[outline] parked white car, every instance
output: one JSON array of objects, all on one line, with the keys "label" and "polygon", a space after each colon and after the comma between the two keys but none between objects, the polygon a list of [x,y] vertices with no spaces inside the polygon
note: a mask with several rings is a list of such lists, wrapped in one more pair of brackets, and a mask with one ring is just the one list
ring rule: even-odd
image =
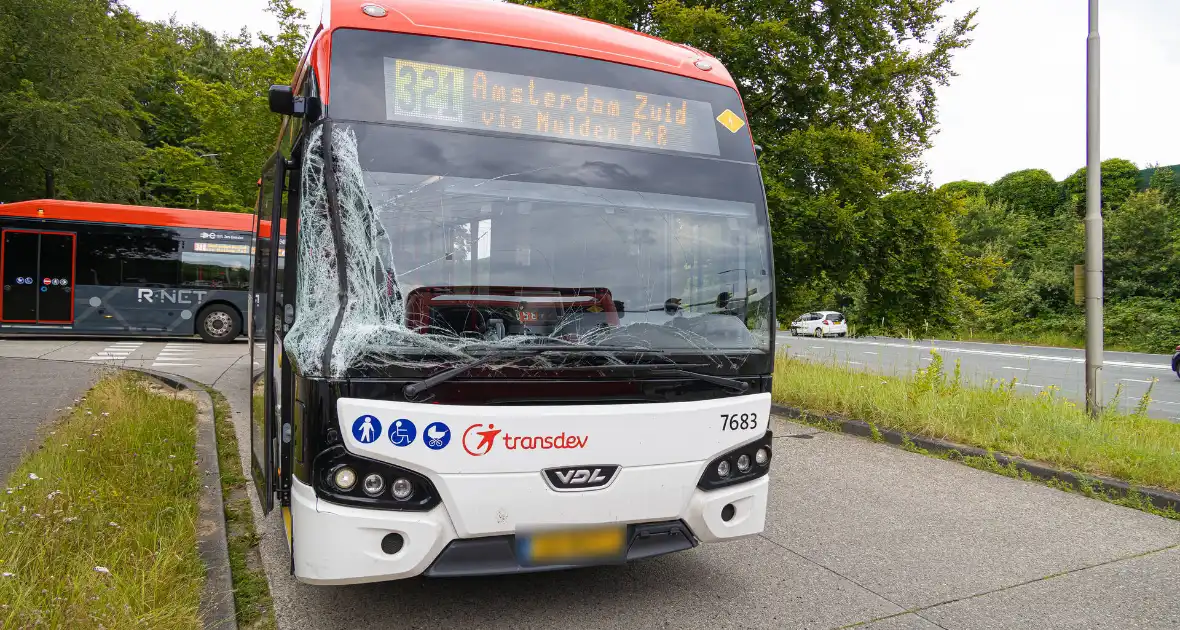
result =
[{"label": "parked white car", "polygon": [[842,337],[847,336],[848,328],[846,318],[842,313],[833,311],[818,311],[803,314],[791,324],[790,328],[792,335],[809,335],[819,337],[832,335]]}]

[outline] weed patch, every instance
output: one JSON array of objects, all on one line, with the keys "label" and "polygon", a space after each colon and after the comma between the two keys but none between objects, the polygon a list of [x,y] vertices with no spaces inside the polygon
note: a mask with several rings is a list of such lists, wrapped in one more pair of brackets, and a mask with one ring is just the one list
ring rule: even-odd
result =
[{"label": "weed patch", "polygon": [[142,376],[121,372],[104,378],[49,429],[41,449],[29,455],[12,475],[0,500],[0,615],[3,627],[201,628],[199,608],[205,570],[197,549],[196,532],[200,479],[196,464],[195,405],[181,396],[152,392]]}]

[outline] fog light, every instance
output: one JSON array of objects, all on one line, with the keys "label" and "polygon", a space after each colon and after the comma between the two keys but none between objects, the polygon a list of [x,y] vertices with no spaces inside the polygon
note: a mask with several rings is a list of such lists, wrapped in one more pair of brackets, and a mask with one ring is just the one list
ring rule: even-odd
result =
[{"label": "fog light", "polygon": [[333,483],[339,490],[346,491],[350,490],[355,485],[356,479],[356,474],[354,470],[346,466],[336,470],[333,476]]},{"label": "fog light", "polygon": [[723,460],[718,463],[716,471],[719,477],[724,478],[729,476],[730,472],[730,465],[727,460]]},{"label": "fog light", "polygon": [[363,482],[363,489],[366,494],[374,497],[381,494],[384,489],[385,482],[381,476],[377,474],[371,474],[366,476]]},{"label": "fog light", "polygon": [[755,461],[758,465],[762,466],[767,464],[769,460],[770,456],[769,451],[765,448],[759,448],[755,454]]},{"label": "fog light", "polygon": [[392,533],[383,537],[381,544],[382,551],[390,555],[398,553],[404,547],[404,539],[400,534]]},{"label": "fog light", "polygon": [[737,460],[737,467],[740,473],[744,473],[748,472],[751,468],[751,464],[749,456],[743,453]]},{"label": "fog light", "polygon": [[392,493],[395,499],[402,500],[408,499],[412,494],[414,489],[412,482],[404,478],[399,478],[392,483]]}]

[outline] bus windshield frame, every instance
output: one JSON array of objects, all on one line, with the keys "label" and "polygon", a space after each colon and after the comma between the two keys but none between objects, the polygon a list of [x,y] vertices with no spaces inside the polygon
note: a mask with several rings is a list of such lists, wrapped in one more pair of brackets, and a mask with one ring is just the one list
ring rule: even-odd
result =
[{"label": "bus windshield frame", "polygon": [[[332,99],[326,108],[339,214],[332,220],[323,175],[323,124],[308,130],[300,198],[301,239],[296,321],[285,342],[305,374],[366,376],[382,366],[431,369],[472,359],[487,349],[547,337],[569,343],[650,349],[662,355],[767,356],[772,349],[773,277],[765,196],[739,97],[732,88],[654,71],[553,53],[458,40],[342,29],[332,33]],[[451,69],[462,74],[450,87],[473,95],[523,101],[490,117],[470,110],[462,121],[418,120],[395,112],[391,102],[405,96],[407,65],[421,78],[429,70],[435,83]],[[580,93],[589,112],[596,94],[623,117],[663,117],[649,135],[625,120],[610,131],[607,117],[575,119],[564,128],[599,129],[600,141],[575,134],[555,136],[539,122],[546,104],[575,111]],[[336,284],[335,268],[314,252],[316,215],[344,248],[348,306],[338,325],[329,301],[306,294]],[[516,132],[513,117],[536,124],[531,133]],[[665,107],[640,108],[661,98]]]}]

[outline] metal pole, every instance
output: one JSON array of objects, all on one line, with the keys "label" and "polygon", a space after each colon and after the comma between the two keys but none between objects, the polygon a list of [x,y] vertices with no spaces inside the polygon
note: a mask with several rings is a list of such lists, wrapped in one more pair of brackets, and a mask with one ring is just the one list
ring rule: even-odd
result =
[{"label": "metal pole", "polygon": [[1089,0],[1089,32],[1087,42],[1087,182],[1085,228],[1086,245],[1085,264],[1086,344],[1085,348],[1086,390],[1087,409],[1093,416],[1102,412],[1101,376],[1103,360],[1103,225],[1101,207],[1100,112],[1100,46],[1098,10],[1099,0]]}]

